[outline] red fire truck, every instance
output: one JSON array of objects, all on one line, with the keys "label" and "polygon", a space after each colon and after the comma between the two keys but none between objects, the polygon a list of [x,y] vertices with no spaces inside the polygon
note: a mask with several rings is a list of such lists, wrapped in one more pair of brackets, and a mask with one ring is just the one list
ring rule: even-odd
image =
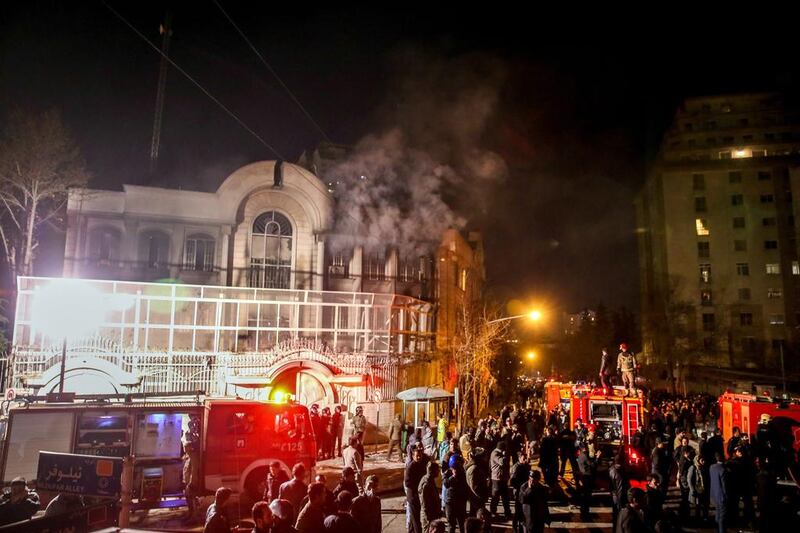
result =
[{"label": "red fire truck", "polygon": [[757,433],[758,425],[762,415],[767,413],[771,418],[770,424],[779,432],[781,438],[792,440],[795,451],[800,451],[800,399],[796,398],[787,400],[775,399],[768,395],[760,396],[749,394],[739,394],[727,392],[719,397],[720,421],[723,438],[726,442],[731,438],[734,427],[738,427],[743,434],[753,435]]},{"label": "red fire truck", "polygon": [[46,451],[133,458],[133,505],[140,508],[181,505],[183,494],[183,471],[187,455],[195,461],[191,469],[195,481],[193,485],[199,494],[212,492],[222,485],[254,498],[261,497],[269,463],[277,460],[288,474],[295,463],[301,462],[311,471],[315,465],[316,446],[306,406],[293,403],[265,402],[234,399],[208,399],[201,397],[129,399],[121,402],[115,398],[94,396],[90,398],[78,398],[72,403],[48,403],[39,399],[5,404],[0,477],[6,483],[15,477],[36,478],[39,450]]}]

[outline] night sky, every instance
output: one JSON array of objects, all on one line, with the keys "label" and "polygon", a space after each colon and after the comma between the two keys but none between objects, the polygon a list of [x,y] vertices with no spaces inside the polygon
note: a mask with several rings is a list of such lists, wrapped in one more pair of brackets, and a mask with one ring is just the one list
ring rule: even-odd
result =
[{"label": "night sky", "polygon": [[[496,97],[475,144],[502,156],[509,170],[504,178],[445,194],[485,237],[490,288],[498,298],[535,299],[569,311],[602,302],[638,309],[638,284],[633,199],[677,103],[687,96],[753,90],[794,90],[797,86],[797,44],[771,20],[768,34],[718,18],[708,23],[679,21],[655,31],[655,21],[593,25],[507,11],[491,13],[421,7],[383,13],[369,8],[331,10],[268,8],[266,3],[220,1],[332,141],[348,145],[400,125],[419,145],[449,143],[449,135],[431,109],[447,106],[463,78],[470,87],[484,87]],[[125,182],[213,191],[230,172],[245,163],[277,157],[173,69],[169,72],[158,174],[149,175],[148,164],[159,57],[100,1],[5,3],[0,25],[0,110],[58,108],[76,139],[91,171],[93,187],[118,188]],[[291,161],[320,142],[323,136],[295,105],[211,0],[171,4],[174,32],[169,55],[252,128],[285,159]],[[163,2],[108,2],[151,40],[160,43],[158,28],[165,11]],[[444,87],[421,106],[414,100],[431,82],[431,71]],[[52,273],[53,265],[42,255],[41,273]]]}]

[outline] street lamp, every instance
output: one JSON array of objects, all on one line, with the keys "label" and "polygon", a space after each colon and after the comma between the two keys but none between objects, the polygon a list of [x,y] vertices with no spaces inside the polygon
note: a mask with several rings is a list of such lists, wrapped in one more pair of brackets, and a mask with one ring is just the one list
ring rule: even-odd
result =
[{"label": "street lamp", "polygon": [[535,351],[531,350],[527,352],[526,356],[528,360],[529,361],[533,361],[536,359],[536,355]]},{"label": "street lamp", "polygon": [[533,310],[527,313],[491,320],[486,324],[491,324],[506,321],[508,321],[520,318],[527,318],[534,322],[541,320],[542,315],[541,311],[537,310]]}]

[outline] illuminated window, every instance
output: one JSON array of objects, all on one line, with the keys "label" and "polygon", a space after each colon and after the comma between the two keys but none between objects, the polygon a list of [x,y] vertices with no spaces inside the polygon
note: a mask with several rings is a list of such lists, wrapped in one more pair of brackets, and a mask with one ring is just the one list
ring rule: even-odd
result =
[{"label": "illuminated window", "polygon": [[747,263],[737,263],[736,265],[737,275],[742,276],[749,276],[749,264]]},{"label": "illuminated window", "polygon": [[699,265],[700,281],[703,283],[711,283],[711,264],[704,263]]},{"label": "illuminated window", "polygon": [[737,149],[732,152],[732,157],[735,158],[747,158],[751,156],[751,152],[749,150],[743,149]]},{"label": "illuminated window", "polygon": [[186,239],[184,251],[184,269],[198,271],[212,271],[214,268],[215,240],[209,236],[201,235],[191,235]]},{"label": "illuminated window", "polygon": [[91,230],[89,234],[89,245],[88,256],[91,261],[100,266],[111,266],[116,262],[120,260],[120,251],[121,235],[120,231],[114,228],[106,227],[99,227]]},{"label": "illuminated window", "polygon": [[468,270],[466,269],[461,269],[459,281],[459,287],[462,291],[466,291],[468,278]]},{"label": "illuminated window", "polygon": [[713,305],[713,300],[712,291],[709,289],[705,289],[701,291],[700,300],[701,298],[701,305],[705,306],[709,306]]},{"label": "illuminated window", "polygon": [[769,321],[770,325],[784,325],[785,323],[785,319],[783,314],[771,314],[769,317]]},{"label": "illuminated window", "polygon": [[766,270],[766,274],[771,274],[775,275],[780,274],[780,264],[778,263],[767,263],[765,266]]},{"label": "illuminated window", "polygon": [[800,262],[796,261],[792,261],[792,274],[795,275],[800,275]]},{"label": "illuminated window", "polygon": [[734,229],[738,229],[745,228],[745,218],[743,217],[734,217],[733,220],[733,227]]},{"label": "illuminated window", "polygon": [[753,324],[753,317],[752,313],[740,313],[740,325],[743,326],[749,326]]},{"label": "illuminated window", "polygon": [[782,289],[768,288],[767,293],[767,297],[770,299],[775,299],[782,298]]},{"label": "illuminated window", "polygon": [[709,231],[707,227],[707,222],[705,219],[701,219],[697,218],[696,221],[696,231],[698,236],[709,236]]}]

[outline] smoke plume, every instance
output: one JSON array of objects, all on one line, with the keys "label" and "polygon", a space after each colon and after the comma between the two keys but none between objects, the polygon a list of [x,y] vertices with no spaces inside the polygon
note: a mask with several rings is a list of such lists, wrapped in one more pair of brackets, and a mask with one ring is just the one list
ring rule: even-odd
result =
[{"label": "smoke plume", "polygon": [[361,241],[370,249],[393,245],[404,251],[430,250],[440,243],[443,232],[449,228],[462,229],[468,221],[470,214],[485,208],[485,191],[506,177],[507,169],[504,159],[489,148],[484,138],[488,125],[493,118],[504,77],[502,65],[491,58],[483,56],[468,56],[451,59],[436,57],[417,49],[405,49],[395,55],[394,62],[398,72],[390,96],[380,114],[383,127],[359,140],[347,158],[323,172],[324,181],[333,184],[337,199],[334,247],[345,247]]}]

